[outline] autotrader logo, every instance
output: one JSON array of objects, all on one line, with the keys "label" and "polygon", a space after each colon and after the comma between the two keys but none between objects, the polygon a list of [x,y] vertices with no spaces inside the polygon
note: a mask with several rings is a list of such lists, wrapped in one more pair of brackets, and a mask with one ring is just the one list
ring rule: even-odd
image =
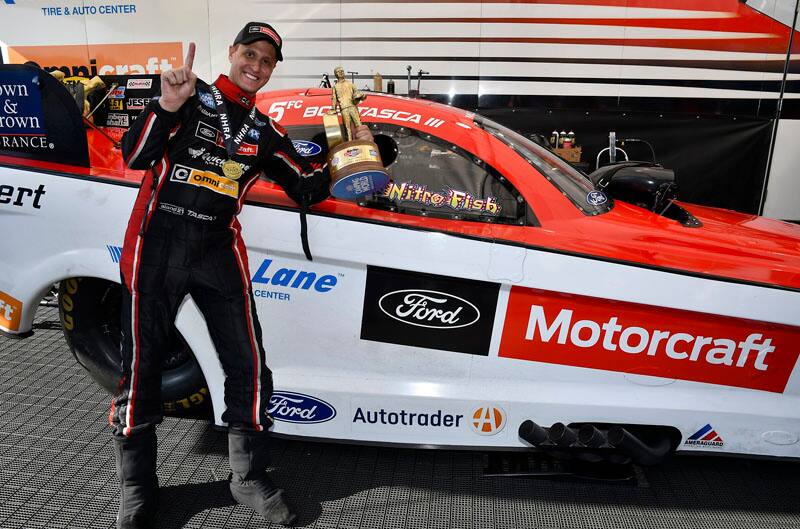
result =
[{"label": "autotrader logo", "polygon": [[493,406],[487,404],[476,409],[472,414],[469,422],[471,427],[474,432],[480,435],[494,435],[503,430],[506,424],[506,414],[504,410],[498,406]]}]

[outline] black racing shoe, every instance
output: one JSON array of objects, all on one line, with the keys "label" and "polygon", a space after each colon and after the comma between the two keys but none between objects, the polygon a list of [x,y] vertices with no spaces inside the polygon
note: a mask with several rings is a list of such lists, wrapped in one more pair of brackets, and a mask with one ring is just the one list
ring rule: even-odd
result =
[{"label": "black racing shoe", "polygon": [[234,476],[230,484],[230,489],[233,497],[237,502],[248,506],[260,514],[268,521],[288,526],[294,525],[298,516],[284,498],[284,491],[275,487],[269,479],[265,477],[261,479],[248,481],[237,481]]}]

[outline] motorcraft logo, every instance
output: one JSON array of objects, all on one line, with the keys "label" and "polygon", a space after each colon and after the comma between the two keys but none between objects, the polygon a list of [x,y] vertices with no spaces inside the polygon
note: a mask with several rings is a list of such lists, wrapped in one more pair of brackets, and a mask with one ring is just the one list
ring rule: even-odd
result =
[{"label": "motorcraft logo", "polygon": [[213,110],[216,108],[214,100],[212,95],[209,92],[199,91],[197,93],[198,98],[202,105],[208,108]]},{"label": "motorcraft logo", "polygon": [[313,142],[304,140],[293,140],[292,142],[294,147],[298,154],[305,157],[309,157],[314,156],[320,154],[322,150],[321,146]]},{"label": "motorcraft logo", "polygon": [[506,424],[506,413],[501,407],[489,404],[486,404],[474,410],[471,416],[469,423],[472,430],[477,434],[487,436],[494,435],[502,431]]},{"label": "motorcraft logo", "polygon": [[0,78],[0,135],[31,136],[44,136],[45,132],[41,98],[38,82],[38,73],[27,71],[5,71]]},{"label": "motorcraft logo", "polygon": [[275,420],[298,424],[315,424],[330,421],[336,416],[336,410],[332,405],[319,398],[299,393],[284,391],[275,391],[269,400],[268,414]]},{"label": "motorcraft logo", "polygon": [[207,189],[216,193],[221,194],[238,199],[239,185],[237,181],[230,180],[211,171],[203,171],[179,164],[175,164],[170,180],[176,182],[183,183]]},{"label": "motorcraft logo", "polygon": [[684,444],[690,446],[715,447],[724,447],[724,441],[721,437],[710,424],[706,424],[696,432],[686,439]]},{"label": "motorcraft logo", "polygon": [[362,315],[361,339],[424,348],[480,355],[488,355],[500,284],[368,266]]},{"label": "motorcraft logo", "polygon": [[428,291],[405,290],[392,292],[381,297],[379,301],[379,308],[388,316],[404,323],[420,327],[446,329],[455,329],[465,327],[476,323],[480,318],[480,312],[476,306],[464,299],[444,292]]},{"label": "motorcraft logo", "polygon": [[514,286],[511,290],[499,350],[500,357],[669,378],[782,393],[800,354],[800,328],[792,326],[698,312],[596,298]]}]

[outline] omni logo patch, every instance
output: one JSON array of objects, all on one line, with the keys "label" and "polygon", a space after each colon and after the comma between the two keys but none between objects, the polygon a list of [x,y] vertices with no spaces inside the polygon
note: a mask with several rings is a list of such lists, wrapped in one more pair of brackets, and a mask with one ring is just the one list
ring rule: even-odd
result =
[{"label": "omni logo patch", "polygon": [[486,404],[474,410],[470,418],[469,424],[473,431],[478,434],[487,436],[496,434],[503,430],[506,424],[506,413],[502,408]]},{"label": "omni logo patch", "polygon": [[182,165],[176,164],[172,172],[171,181],[183,183],[205,188],[217,193],[229,196],[234,198],[238,198],[239,190],[239,183],[235,181],[225,178],[211,171],[203,171]]}]

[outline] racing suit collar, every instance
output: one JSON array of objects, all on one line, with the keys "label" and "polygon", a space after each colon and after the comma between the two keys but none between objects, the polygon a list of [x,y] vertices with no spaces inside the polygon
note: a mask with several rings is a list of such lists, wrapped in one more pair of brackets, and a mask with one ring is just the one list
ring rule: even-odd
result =
[{"label": "racing suit collar", "polygon": [[227,99],[237,103],[248,110],[252,108],[255,103],[255,97],[250,95],[243,91],[237,86],[225,75],[220,75],[214,84],[222,93]]}]

